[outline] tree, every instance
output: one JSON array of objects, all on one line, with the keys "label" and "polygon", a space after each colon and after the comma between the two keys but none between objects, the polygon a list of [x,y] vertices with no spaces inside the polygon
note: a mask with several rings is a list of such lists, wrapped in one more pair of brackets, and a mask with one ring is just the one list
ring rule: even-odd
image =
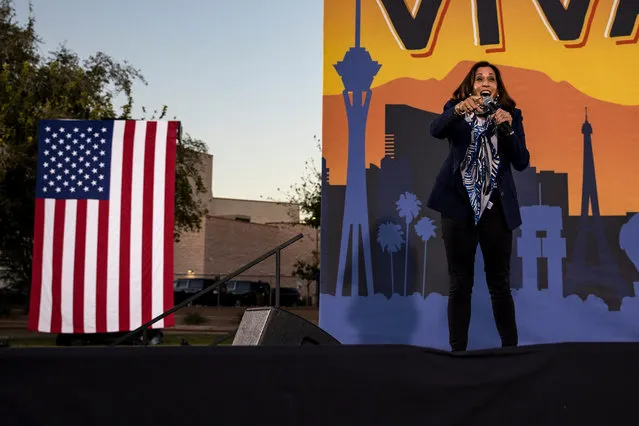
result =
[{"label": "tree", "polygon": [[[289,204],[299,205],[302,214],[301,223],[308,225],[316,229],[320,228],[321,208],[321,200],[322,178],[321,170],[319,170],[313,158],[305,162],[305,171],[301,178],[300,182],[294,184],[290,186],[288,192],[282,193]],[[317,149],[321,152],[321,142],[315,135],[314,138]],[[279,187],[277,191],[282,192]]]},{"label": "tree", "polygon": [[176,153],[176,174],[175,197],[175,219],[174,240],[179,241],[182,234],[186,232],[198,232],[201,228],[201,219],[208,213],[201,195],[206,193],[206,187],[201,175],[201,154],[206,152],[208,148],[204,142],[187,134],[178,142]]},{"label": "tree", "polygon": [[302,280],[306,282],[306,294],[309,299],[306,304],[310,304],[310,298],[311,294],[310,287],[313,282],[318,281],[320,271],[319,264],[319,254],[317,251],[313,251],[312,261],[308,262],[304,260],[298,260],[294,265],[292,274]]},{"label": "tree", "polygon": [[[292,275],[297,277],[306,282],[307,288],[307,296],[310,296],[310,286],[313,281],[317,281],[316,290],[316,296],[319,301],[319,284],[320,266],[319,243],[319,231],[321,223],[321,205],[322,175],[313,158],[305,162],[305,172],[298,183],[291,185],[285,196],[288,202],[299,206],[302,214],[301,223],[309,226],[315,229],[316,233],[316,247],[312,254],[311,261],[307,260],[301,259],[296,262],[293,268]],[[314,138],[317,149],[321,154],[321,142],[315,135]]]},{"label": "tree", "polygon": [[[24,28],[15,21],[15,13],[11,0],[0,0],[0,275],[0,279],[24,290],[30,283],[33,234],[37,147],[37,126],[40,119],[58,118],[81,119],[131,119],[133,103],[132,89],[135,82],[147,84],[141,72],[125,62],[119,63],[101,51],[82,61],[72,50],[63,46],[45,57],[38,54],[37,49],[40,40],[35,31],[35,19],[32,12]],[[188,136],[178,143],[176,156],[175,239],[184,231],[199,229],[201,217],[205,211],[198,195],[205,190],[199,171],[199,153],[206,151],[206,144]],[[115,107],[116,99],[122,99],[119,109]],[[161,117],[167,113],[164,106]]]}]

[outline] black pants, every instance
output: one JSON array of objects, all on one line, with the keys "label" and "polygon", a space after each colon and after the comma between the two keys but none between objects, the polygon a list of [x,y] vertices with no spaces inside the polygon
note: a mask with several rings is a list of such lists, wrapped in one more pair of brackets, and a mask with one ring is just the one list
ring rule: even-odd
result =
[{"label": "black pants", "polygon": [[510,266],[512,247],[512,232],[506,225],[499,197],[495,196],[492,200],[494,204],[490,210],[485,210],[476,227],[472,218],[466,221],[455,220],[447,217],[442,217],[442,231],[447,257],[450,284],[448,306],[449,341],[453,351],[463,351],[467,348],[471,309],[471,297],[474,278],[474,263],[477,244],[481,247],[484,259],[486,279],[491,299],[494,318],[503,346],[517,346],[518,338],[514,306],[510,288]]}]

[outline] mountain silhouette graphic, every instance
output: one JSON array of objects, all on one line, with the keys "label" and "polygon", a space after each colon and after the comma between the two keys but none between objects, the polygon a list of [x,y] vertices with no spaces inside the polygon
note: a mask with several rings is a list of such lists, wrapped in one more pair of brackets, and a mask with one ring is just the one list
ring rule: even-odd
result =
[{"label": "mountain silhouette graphic", "polygon": [[[626,189],[635,179],[635,160],[639,155],[639,134],[634,126],[639,118],[639,106],[620,105],[593,98],[581,92],[567,82],[554,81],[542,72],[505,66],[500,66],[506,86],[523,114],[528,147],[531,153],[531,165],[540,170],[550,170],[569,174],[569,214],[576,215],[580,213],[583,155],[583,138],[581,131],[585,108],[593,128],[593,145],[598,188],[602,215],[619,215],[639,211],[639,197],[627,195]],[[378,165],[384,154],[385,104],[402,104],[437,113],[441,112],[443,106],[474,62],[464,61],[455,66],[442,80],[418,80],[407,78],[397,79],[374,89],[367,123],[366,144],[367,150],[366,163]],[[330,170],[331,185],[345,184],[348,130],[342,94],[323,96],[323,155]]]}]

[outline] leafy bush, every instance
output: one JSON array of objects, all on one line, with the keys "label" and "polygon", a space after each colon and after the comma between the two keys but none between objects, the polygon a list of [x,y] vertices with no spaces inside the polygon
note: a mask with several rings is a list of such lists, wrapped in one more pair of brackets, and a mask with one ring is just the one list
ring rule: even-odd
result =
[{"label": "leafy bush", "polygon": [[188,314],[187,314],[183,322],[187,325],[201,325],[207,322],[207,320],[204,316],[197,312],[192,312]]}]

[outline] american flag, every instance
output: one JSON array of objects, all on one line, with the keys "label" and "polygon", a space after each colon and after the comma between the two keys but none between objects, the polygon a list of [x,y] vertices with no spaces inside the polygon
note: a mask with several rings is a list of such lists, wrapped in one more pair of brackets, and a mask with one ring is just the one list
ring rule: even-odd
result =
[{"label": "american flag", "polygon": [[[94,333],[128,331],[134,329],[173,306],[173,253],[174,197],[176,146],[179,121],[93,120],[44,120],[39,122],[32,281],[29,321],[29,329],[42,332],[61,333]],[[174,326],[174,318],[173,314],[154,324],[156,328]]]}]

